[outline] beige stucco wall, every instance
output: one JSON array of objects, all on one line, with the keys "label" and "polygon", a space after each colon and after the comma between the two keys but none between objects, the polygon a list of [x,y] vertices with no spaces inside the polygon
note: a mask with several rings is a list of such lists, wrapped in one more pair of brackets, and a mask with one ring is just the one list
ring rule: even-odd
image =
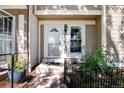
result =
[{"label": "beige stucco wall", "polygon": [[86,44],[84,45],[86,45],[86,49],[89,51],[90,51],[96,48],[97,45],[96,38],[97,40],[96,33],[97,35],[96,30],[96,25],[86,25],[86,34],[85,32],[86,41],[85,39]]},{"label": "beige stucco wall", "polygon": [[38,63],[38,37],[37,26],[38,26],[37,22],[37,18],[34,14],[33,16],[33,8],[31,5],[29,8],[29,60],[31,67],[32,67]]},{"label": "beige stucco wall", "polygon": [[101,30],[102,32],[101,28],[101,24],[102,26],[101,21],[101,16],[97,16],[96,19],[96,41],[97,45],[96,43],[98,49],[99,48],[101,47]]},{"label": "beige stucco wall", "polygon": [[45,50],[44,45],[44,25],[41,25],[40,28],[40,41],[41,51],[40,49],[41,58],[44,58],[44,48]]}]

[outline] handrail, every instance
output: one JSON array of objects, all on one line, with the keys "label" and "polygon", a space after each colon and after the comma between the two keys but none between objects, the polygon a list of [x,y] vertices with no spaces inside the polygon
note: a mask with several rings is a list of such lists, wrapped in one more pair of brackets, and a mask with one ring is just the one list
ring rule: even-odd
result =
[{"label": "handrail", "polygon": [[14,53],[4,54],[0,54],[0,56],[9,55],[13,55],[22,54],[29,53],[27,52],[24,52],[20,53]]}]

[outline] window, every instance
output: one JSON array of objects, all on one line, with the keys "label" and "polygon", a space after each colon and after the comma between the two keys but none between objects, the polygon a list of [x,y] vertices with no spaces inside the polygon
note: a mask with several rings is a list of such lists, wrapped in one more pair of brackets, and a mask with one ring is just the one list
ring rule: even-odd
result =
[{"label": "window", "polygon": [[12,21],[11,23],[12,17],[9,17],[9,22],[8,31],[8,35],[12,36]]},{"label": "window", "polygon": [[0,34],[3,34],[3,17],[0,17]]},{"label": "window", "polygon": [[70,47],[70,52],[81,52],[81,28],[79,27],[71,27],[71,35],[70,44],[71,42]]},{"label": "window", "polygon": [[12,33],[12,19],[13,21],[12,17],[0,17],[0,54],[3,54],[12,53],[12,42],[13,38]]},{"label": "window", "polygon": [[3,40],[0,40],[0,53],[3,53]]},{"label": "window", "polygon": [[4,34],[7,35],[8,27],[8,20],[5,16],[4,21]]}]

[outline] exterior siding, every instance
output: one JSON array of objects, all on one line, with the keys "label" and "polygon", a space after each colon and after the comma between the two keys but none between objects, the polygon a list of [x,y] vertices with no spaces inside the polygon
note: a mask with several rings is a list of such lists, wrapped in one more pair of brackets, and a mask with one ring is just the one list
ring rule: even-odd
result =
[{"label": "exterior siding", "polygon": [[86,25],[86,48],[89,52],[90,51],[96,48],[97,46],[97,45],[96,38],[97,40],[96,36],[97,32],[96,34],[96,25]]},{"label": "exterior siding", "polygon": [[45,50],[44,45],[44,25],[41,25],[40,28],[40,47],[41,45],[40,50],[41,48],[40,55],[41,53],[41,58],[44,58],[44,48]]},{"label": "exterior siding", "polygon": [[109,5],[111,6],[106,6],[106,25],[107,29],[106,27],[107,33],[106,32],[107,36],[107,49],[109,50],[108,53],[110,54],[111,58],[112,59],[122,61],[124,60],[124,47],[123,49],[124,45],[124,6],[114,5]]},{"label": "exterior siding", "polygon": [[96,21],[96,36],[97,48],[101,47],[101,16],[97,16]]},{"label": "exterior siding", "polygon": [[28,7],[30,8],[29,15],[29,49],[30,47],[29,52],[29,58],[30,66],[32,67],[38,63],[38,39],[37,26],[38,25],[37,22],[37,18],[34,14],[33,16],[33,7],[31,6]]}]

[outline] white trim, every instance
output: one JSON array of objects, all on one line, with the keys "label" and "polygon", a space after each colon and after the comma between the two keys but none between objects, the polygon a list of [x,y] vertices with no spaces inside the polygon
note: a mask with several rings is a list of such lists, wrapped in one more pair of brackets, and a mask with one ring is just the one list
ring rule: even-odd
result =
[{"label": "white trim", "polygon": [[103,13],[101,19],[102,17],[101,25],[102,23],[101,28],[102,28],[101,31],[101,46],[105,48],[103,49],[106,49],[106,7],[104,5],[102,8]]},{"label": "white trim", "polygon": [[28,29],[29,27],[28,31],[29,29],[28,36],[28,45],[29,43],[28,48],[28,53],[29,51],[28,59],[29,63],[28,61],[28,72],[31,72],[31,42],[30,44],[31,36],[31,31],[30,33],[31,28],[30,23],[31,25],[31,16],[32,10],[32,6],[29,6],[29,9],[26,11],[29,12],[29,16],[28,20],[29,18],[28,23]]},{"label": "white trim", "polygon": [[12,38],[10,37],[14,37],[9,35],[0,34],[0,36],[8,37]]},{"label": "white trim", "polygon": [[46,21],[45,19],[45,21],[41,20],[39,20],[39,24],[45,24],[43,25],[48,24],[75,24],[75,23],[79,24],[92,25],[96,25],[96,20],[81,20],[79,21],[80,20],[75,21],[77,20],[68,20],[70,21],[64,20],[50,20]]},{"label": "white trim", "polygon": [[40,39],[41,35],[41,27],[38,22],[38,26],[39,25],[37,30],[38,30],[37,34],[38,32],[38,38],[37,38],[39,42],[38,43],[38,51],[39,49],[38,54],[38,60],[39,64],[41,60],[40,61],[41,57],[41,37]]},{"label": "white trim", "polygon": [[34,14],[37,15],[102,15],[102,10],[37,10],[37,6],[35,6],[34,9]]},{"label": "white trim", "polygon": [[16,44],[15,39],[15,35],[16,30],[16,26],[15,22],[16,24],[16,19],[15,18],[17,17],[13,16],[12,29],[13,42],[13,48],[12,53],[15,53],[15,42]]},{"label": "white trim", "polygon": [[102,15],[102,11],[100,10],[90,10],[86,11],[82,10],[66,10],[68,11],[62,10],[36,10],[35,13],[35,15]]}]

